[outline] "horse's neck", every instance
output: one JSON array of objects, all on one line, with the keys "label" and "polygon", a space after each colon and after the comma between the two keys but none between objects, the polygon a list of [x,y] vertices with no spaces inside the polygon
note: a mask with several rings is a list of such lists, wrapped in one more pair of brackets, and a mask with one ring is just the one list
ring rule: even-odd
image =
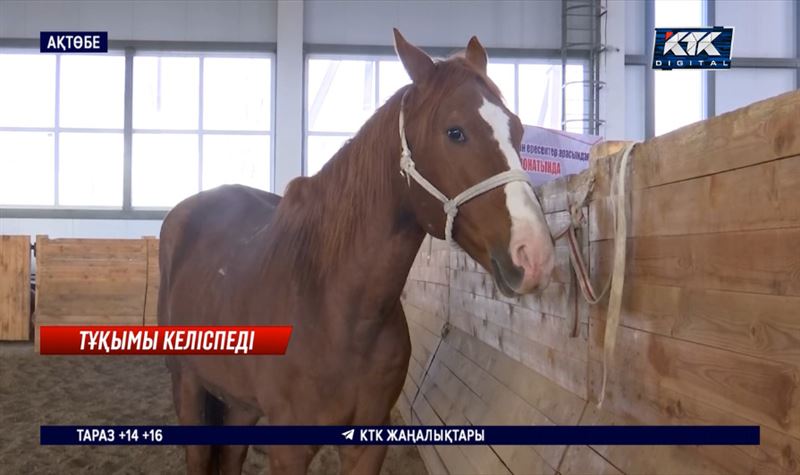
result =
[{"label": "horse's neck", "polygon": [[[285,199],[295,203],[294,208],[306,221],[301,224],[310,235],[302,239],[310,245],[305,251],[311,255],[309,266],[300,266],[297,272],[316,273],[320,280],[310,287],[319,289],[339,304],[350,307],[344,310],[356,314],[380,313],[397,302],[414,259],[425,233],[417,223],[409,204],[404,180],[400,179],[399,151],[399,135],[393,129],[385,130],[395,111],[388,109],[380,112],[387,115],[382,122],[379,117],[369,121],[358,135],[317,175],[290,186]],[[310,276],[297,275],[297,279],[305,280]],[[387,135],[398,138],[387,140]]]}]

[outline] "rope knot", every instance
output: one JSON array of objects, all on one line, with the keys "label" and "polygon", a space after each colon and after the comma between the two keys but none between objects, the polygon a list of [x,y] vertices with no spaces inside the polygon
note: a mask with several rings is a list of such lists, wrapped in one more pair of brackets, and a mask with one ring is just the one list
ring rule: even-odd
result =
[{"label": "rope knot", "polygon": [[404,148],[401,154],[401,161],[400,159],[401,170],[400,171],[401,175],[406,177],[408,186],[410,187],[411,173],[415,166],[413,161],[409,150]]},{"label": "rope knot", "polygon": [[448,216],[452,216],[454,218],[457,214],[458,210],[458,206],[454,200],[449,200],[443,204],[444,211]]},{"label": "rope knot", "polygon": [[586,218],[583,212],[584,202],[579,204],[574,204],[570,207],[570,211],[571,223],[573,227],[580,228],[585,224]]}]

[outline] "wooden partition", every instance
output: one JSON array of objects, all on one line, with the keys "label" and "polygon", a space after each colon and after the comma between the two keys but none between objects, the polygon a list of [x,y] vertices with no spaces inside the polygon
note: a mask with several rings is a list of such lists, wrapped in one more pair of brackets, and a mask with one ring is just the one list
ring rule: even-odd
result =
[{"label": "wooden partition", "polygon": [[[419,424],[744,424],[761,426],[761,446],[712,446],[426,447],[420,449],[430,473],[770,473],[800,473],[800,91],[774,98],[648,141],[636,149],[631,164],[626,276],[622,316],[604,404],[598,408],[607,299],[591,308],[577,295],[569,272],[566,248],[558,242],[556,280],[539,298],[506,299],[497,293],[489,275],[465,254],[440,242],[423,243],[403,295],[413,344],[412,361],[400,405],[407,420]],[[605,284],[613,257],[613,217],[609,187],[618,162],[597,148],[591,163],[597,181],[589,208],[589,224],[582,238],[595,287]],[[547,219],[555,230],[566,220],[567,202],[581,177],[571,177],[540,188]],[[450,330],[442,337],[442,328],[449,320]]]},{"label": "wooden partition", "polygon": [[31,253],[29,236],[0,236],[0,341],[15,340],[25,341],[30,339],[31,309],[30,273]]},{"label": "wooden partition", "polygon": [[[36,236],[37,285],[35,320],[37,329],[40,325],[69,325],[86,324],[109,325],[141,325],[145,323],[149,268],[148,248],[157,247],[155,239],[51,239],[46,236]],[[157,282],[157,265],[156,276],[152,276]]]},{"label": "wooden partition", "polygon": [[147,245],[147,280],[145,296],[144,321],[144,325],[157,325],[157,304],[160,280],[159,263],[159,242],[157,238],[151,237],[145,238]]}]

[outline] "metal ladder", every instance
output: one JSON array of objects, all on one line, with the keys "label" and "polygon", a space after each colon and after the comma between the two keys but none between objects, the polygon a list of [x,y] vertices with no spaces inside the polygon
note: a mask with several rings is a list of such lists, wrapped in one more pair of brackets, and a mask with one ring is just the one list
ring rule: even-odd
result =
[{"label": "metal ladder", "polygon": [[[604,121],[600,119],[599,106],[600,91],[605,84],[600,79],[600,59],[606,48],[602,42],[601,31],[608,10],[601,0],[562,0],[561,91],[561,128],[566,131],[568,126],[577,123],[582,124],[582,133],[600,135],[600,128]],[[576,94],[580,87],[583,91],[583,113],[579,116],[567,116],[567,96]],[[567,67],[570,61],[576,59],[585,63],[583,79],[567,81]],[[571,130],[576,130],[572,125]]]}]

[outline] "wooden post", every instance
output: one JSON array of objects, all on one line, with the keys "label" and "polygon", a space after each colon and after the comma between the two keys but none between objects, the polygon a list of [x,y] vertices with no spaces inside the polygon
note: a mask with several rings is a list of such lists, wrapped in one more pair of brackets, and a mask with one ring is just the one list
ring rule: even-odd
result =
[{"label": "wooden post", "polygon": [[0,236],[0,340],[10,340],[25,341],[30,339],[30,263],[30,236]]}]

